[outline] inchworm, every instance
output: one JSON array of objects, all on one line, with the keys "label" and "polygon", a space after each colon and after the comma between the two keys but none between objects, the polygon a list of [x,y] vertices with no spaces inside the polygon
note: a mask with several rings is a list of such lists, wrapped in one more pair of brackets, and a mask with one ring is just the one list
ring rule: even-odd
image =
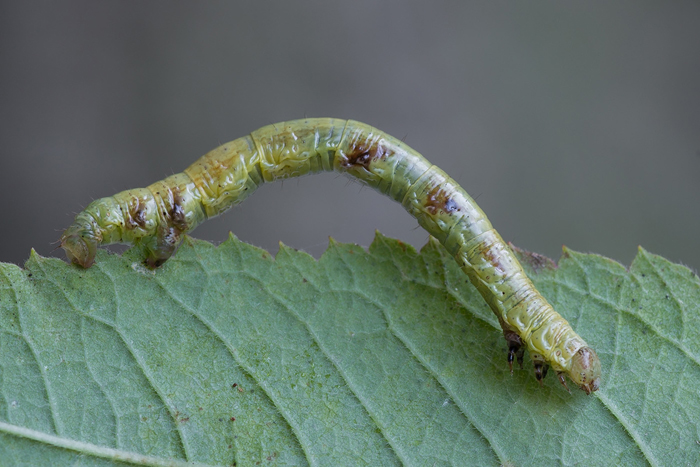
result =
[{"label": "inchworm", "polygon": [[262,183],[324,171],[335,171],[348,174],[399,202],[432,235],[449,251],[497,316],[508,345],[508,362],[511,367],[515,358],[522,365],[525,346],[533,359],[536,377],[541,383],[550,365],[558,374],[559,379],[566,388],[565,375],[588,394],[598,389],[601,381],[601,364],[595,352],[552,307],[534,287],[512,252],[471,197],[448,175],[402,142],[370,126],[354,121],[321,118],[298,120],[270,125],[219,147],[206,154],[184,171],[144,188],[128,190],[93,202],[77,216],[74,222],[61,236],[61,245],[72,262],[87,268],[94,263],[97,246],[115,243],[140,244],[148,254],[146,261],[150,267],[158,267],[175,252],[185,234],[207,219],[218,215],[241,202]]}]

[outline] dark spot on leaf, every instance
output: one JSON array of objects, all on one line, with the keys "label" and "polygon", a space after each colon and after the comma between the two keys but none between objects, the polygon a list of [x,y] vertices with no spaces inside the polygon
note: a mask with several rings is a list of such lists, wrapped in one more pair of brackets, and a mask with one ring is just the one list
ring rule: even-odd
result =
[{"label": "dark spot on leaf", "polygon": [[540,254],[531,252],[517,247],[509,242],[508,245],[518,258],[521,263],[530,267],[536,272],[549,269],[553,270],[558,268],[555,262],[548,257]]}]

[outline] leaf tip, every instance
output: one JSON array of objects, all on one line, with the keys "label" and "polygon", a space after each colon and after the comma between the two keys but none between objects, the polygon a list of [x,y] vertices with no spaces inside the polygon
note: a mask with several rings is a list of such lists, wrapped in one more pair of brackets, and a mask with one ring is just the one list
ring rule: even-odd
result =
[{"label": "leaf tip", "polygon": [[42,262],[42,261],[46,259],[38,253],[34,248],[31,248],[29,257],[25,264],[25,268],[31,264],[37,264]]}]

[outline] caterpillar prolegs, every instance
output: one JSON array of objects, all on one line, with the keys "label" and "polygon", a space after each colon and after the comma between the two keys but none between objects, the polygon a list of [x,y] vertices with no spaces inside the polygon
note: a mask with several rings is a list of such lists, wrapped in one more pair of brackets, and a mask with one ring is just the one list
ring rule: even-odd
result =
[{"label": "caterpillar prolegs", "polygon": [[537,378],[541,383],[550,365],[558,374],[559,379],[566,388],[565,375],[588,394],[600,388],[601,366],[597,355],[536,290],[512,252],[471,197],[447,174],[400,141],[370,126],[355,121],[321,118],[298,120],[270,125],[219,147],[206,154],[181,173],[173,175],[148,187],[124,191],[111,197],[98,199],[77,215],[74,222],[61,236],[61,245],[72,262],[87,268],[93,264],[97,246],[115,243],[141,244],[148,255],[146,262],[151,267],[158,267],[173,254],[185,234],[207,219],[218,215],[244,200],[262,183],[324,171],[335,171],[349,174],[402,204],[411,215],[450,252],[497,316],[508,344],[508,362],[511,367],[515,358],[522,365],[525,346],[529,350]]}]

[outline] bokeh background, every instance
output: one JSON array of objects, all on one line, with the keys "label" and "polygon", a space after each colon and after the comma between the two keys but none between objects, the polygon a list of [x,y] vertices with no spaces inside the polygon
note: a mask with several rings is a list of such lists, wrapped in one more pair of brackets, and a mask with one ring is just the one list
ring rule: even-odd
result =
[{"label": "bokeh background", "polygon": [[[477,200],[504,238],[523,248],[559,258],[562,244],[579,251],[600,253],[629,265],[639,245],[697,270],[700,265],[700,11],[699,1],[476,2],[436,1],[147,1],[5,1],[0,2],[0,261],[23,264],[33,246],[42,255],[64,256],[50,244],[90,200],[149,183],[182,170],[208,150],[269,123],[309,116],[329,116],[362,120],[404,140],[460,182]],[[244,240],[276,253],[279,241],[319,256],[326,247],[329,237],[368,246],[377,230],[421,247],[428,236],[399,205],[337,174],[325,174],[268,185],[233,211],[196,229],[193,236],[221,243],[230,230]]]}]

